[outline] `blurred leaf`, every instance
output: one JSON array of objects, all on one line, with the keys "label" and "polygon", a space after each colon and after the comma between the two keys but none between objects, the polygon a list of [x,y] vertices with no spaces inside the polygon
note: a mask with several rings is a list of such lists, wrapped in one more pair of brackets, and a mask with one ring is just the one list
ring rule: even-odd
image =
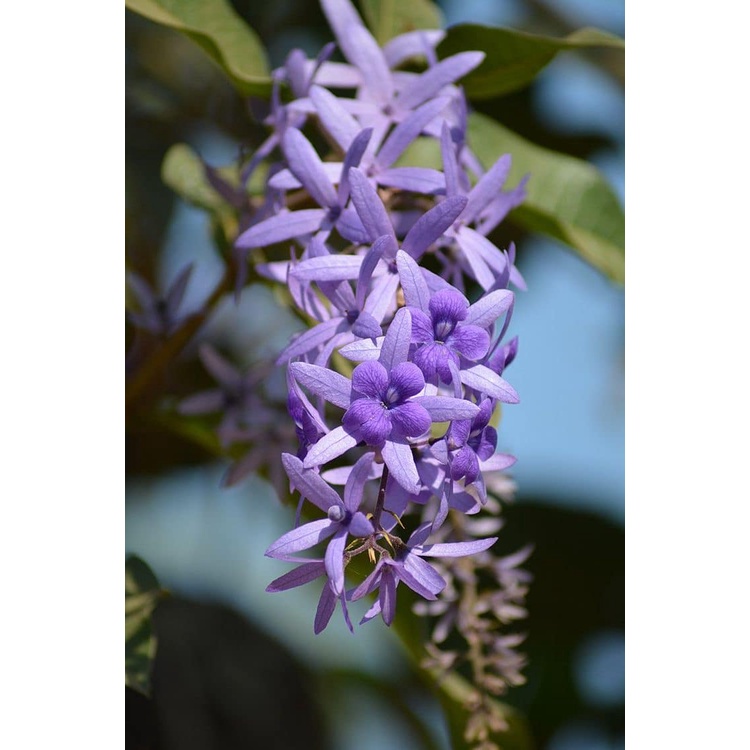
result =
[{"label": "blurred leaf", "polygon": [[360,0],[364,16],[379,44],[383,45],[392,38],[406,32],[422,29],[439,29],[443,27],[444,23],[442,15],[438,7],[429,0]]},{"label": "blurred leaf", "polygon": [[461,24],[449,28],[446,37],[439,46],[438,54],[442,58],[467,50],[481,50],[487,55],[482,64],[463,79],[462,83],[467,95],[472,98],[492,98],[524,87],[562,50],[591,47],[607,47],[624,49],[624,41],[615,35],[593,28],[582,28],[563,38],[546,37],[505,28],[485,26],[476,24]]},{"label": "blurred leaf", "polygon": [[504,154],[511,153],[513,162],[508,184],[515,185],[524,174],[531,173],[527,197],[523,204],[512,212],[513,220],[525,228],[548,235],[569,245],[586,261],[616,282],[625,283],[625,234],[624,213],[617,197],[605,178],[593,165],[570,156],[545,149],[529,142],[490,118],[474,112],[469,118],[469,143],[484,166],[488,167]]},{"label": "blurred leaf", "polygon": [[257,35],[234,10],[228,0],[125,0],[127,8],[155,22],[180,31],[199,45],[228,75],[237,89],[243,94],[267,95],[270,91],[269,68],[264,49]]},{"label": "blurred leaf", "polygon": [[206,176],[203,165],[198,155],[186,144],[176,144],[169,149],[164,158],[161,171],[163,181],[182,198],[196,206],[211,212],[219,212],[227,207],[226,202],[210,184]]},{"label": "blurred leaf", "polygon": [[135,555],[131,555],[126,559],[125,570],[125,679],[126,685],[146,695],[150,694],[150,678],[151,666],[156,650],[156,640],[152,630],[151,615],[163,592],[155,576],[146,563]]}]

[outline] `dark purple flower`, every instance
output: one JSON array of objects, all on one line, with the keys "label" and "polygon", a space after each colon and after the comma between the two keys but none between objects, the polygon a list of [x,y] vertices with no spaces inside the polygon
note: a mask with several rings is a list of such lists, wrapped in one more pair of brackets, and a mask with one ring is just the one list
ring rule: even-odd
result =
[{"label": "dark purple flower", "polygon": [[449,450],[453,451],[450,473],[452,479],[457,480],[464,478],[467,483],[473,483],[477,478],[480,472],[480,461],[485,461],[495,454],[497,443],[497,431],[489,424],[493,411],[493,403],[491,399],[484,399],[479,405],[479,414],[472,420],[457,420],[453,422],[446,436]]},{"label": "dark purple flower", "polygon": [[368,445],[380,447],[392,433],[400,437],[417,437],[429,429],[431,422],[430,414],[420,405],[409,400],[424,390],[425,382],[422,373],[417,366],[409,362],[403,362],[395,366],[389,373],[379,361],[363,362],[355,368],[352,377],[352,404],[343,416],[343,426],[352,433],[358,433]]},{"label": "dark purple flower", "polygon": [[412,359],[428,379],[433,379],[436,374],[445,382],[451,382],[452,376],[449,360],[458,366],[460,361],[459,355],[474,361],[481,359],[487,352],[490,342],[490,337],[486,330],[475,325],[464,323],[469,307],[469,301],[456,290],[442,290],[433,295],[428,304],[429,315],[418,308],[412,308],[412,342],[418,345]]},{"label": "dark purple flower", "polygon": [[361,441],[380,447],[384,461],[399,484],[410,492],[419,492],[419,479],[411,447],[406,438],[419,435],[430,426],[424,420],[423,412],[427,412],[432,422],[474,418],[479,408],[466,399],[440,396],[417,396],[416,386],[420,383],[424,387],[423,375],[414,365],[404,369],[400,365],[407,364],[411,337],[411,316],[408,308],[401,308],[392,321],[380,347],[378,359],[380,367],[360,369],[355,383],[326,368],[300,362],[291,363],[290,369],[296,380],[314,393],[347,410],[344,423],[327,434],[312,447],[304,460],[307,468],[321,465],[341,455]]}]

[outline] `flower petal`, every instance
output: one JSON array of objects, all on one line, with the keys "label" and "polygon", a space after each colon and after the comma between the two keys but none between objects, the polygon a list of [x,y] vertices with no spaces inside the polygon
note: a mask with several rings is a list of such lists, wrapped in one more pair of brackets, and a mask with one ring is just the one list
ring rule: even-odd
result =
[{"label": "flower petal", "polygon": [[475,303],[469,307],[465,321],[465,323],[478,326],[482,328],[487,328],[494,325],[495,321],[510,308],[513,303],[514,295],[511,291],[504,289],[500,290],[496,290],[485,295]]},{"label": "flower petal", "polygon": [[[427,312],[430,298],[430,292],[421,270],[415,261],[402,250],[398,250],[396,257],[397,266],[400,282],[403,290],[405,302],[408,306],[417,308],[425,313]],[[411,334],[414,336],[414,329]]]},{"label": "flower petal", "polygon": [[410,362],[401,362],[393,367],[390,373],[389,384],[389,388],[394,388],[397,392],[397,399],[401,401],[416,395],[424,389],[425,383],[424,376],[417,366]]},{"label": "flower petal", "polygon": [[402,89],[396,100],[396,104],[399,108],[411,109],[435,95],[445,86],[456,81],[478,66],[485,59],[485,53],[476,51],[469,51],[456,54],[443,60],[423,73],[410,84]]},{"label": "flower petal", "polygon": [[235,248],[246,249],[266,246],[310,234],[318,230],[328,212],[324,209],[305,209],[297,211],[287,211],[271,217],[249,228],[239,236],[235,243]]},{"label": "flower petal", "polygon": [[343,152],[346,152],[361,129],[357,122],[342,105],[336,96],[320,86],[314,85],[310,87],[309,96],[316,109],[323,128],[332,136]]},{"label": "flower petal", "polygon": [[411,341],[411,315],[408,308],[400,308],[394,317],[384,338],[379,358],[379,362],[389,371],[398,364],[407,360]]},{"label": "flower petal", "polygon": [[348,533],[347,528],[339,527],[339,529],[329,543],[325,555],[325,567],[330,583],[332,591],[337,595],[343,592],[344,584],[344,568],[343,559]]},{"label": "flower petal", "polygon": [[460,371],[461,380],[466,386],[486,395],[495,398],[504,403],[518,403],[520,399],[514,388],[506,381],[487,367],[477,364]]},{"label": "flower petal", "polygon": [[350,193],[349,172],[352,167],[358,167],[366,151],[371,139],[373,132],[373,128],[365,128],[355,136],[346,152],[342,167],[338,191],[338,198],[339,206],[343,206],[347,203]]},{"label": "flower petal", "polygon": [[340,281],[356,279],[358,277],[363,260],[361,256],[337,254],[309,258],[299,262],[290,271],[291,275],[299,280],[312,281]]},{"label": "flower petal", "polygon": [[357,511],[362,501],[365,484],[371,476],[374,459],[374,452],[368,452],[359,458],[352,468],[346,480],[344,491],[344,504],[347,509],[352,512]]},{"label": "flower petal", "polygon": [[322,207],[330,208],[338,204],[336,192],[324,169],[322,161],[312,145],[304,135],[297,128],[289,127],[285,132],[282,138],[282,148],[290,170],[297,177],[313,199]]},{"label": "flower petal", "polygon": [[370,520],[366,517],[364,513],[357,511],[353,515],[348,525],[348,529],[350,534],[355,537],[367,537],[374,533],[375,530],[373,525]]},{"label": "flower petal", "polygon": [[434,422],[440,422],[458,420],[473,419],[479,412],[479,407],[471,402],[464,399],[458,399],[447,396],[425,396],[416,398],[412,401],[419,404],[428,411]]},{"label": "flower petal", "polygon": [[314,632],[316,635],[323,631],[328,624],[335,609],[336,601],[336,597],[330,587],[327,581],[320,596],[314,623]]},{"label": "flower petal", "polygon": [[421,556],[438,557],[458,557],[476,554],[489,548],[497,541],[498,537],[493,537],[485,539],[468,542],[443,543],[427,545],[415,549]]},{"label": "flower petal", "polygon": [[434,242],[453,224],[462,212],[466,204],[465,196],[456,195],[448,198],[435,206],[423,215],[420,218],[408,232],[402,244],[402,249],[417,260],[426,250]]},{"label": "flower petal", "polygon": [[313,521],[291,530],[274,542],[265,552],[265,556],[282,559],[286,556],[309,548],[329,537],[337,531],[339,525],[327,518]]},{"label": "flower petal", "polygon": [[352,375],[351,387],[356,394],[361,394],[375,400],[379,401],[385,398],[385,394],[389,383],[389,374],[385,367],[379,362],[364,362],[354,368]]},{"label": "flower petal", "polygon": [[382,170],[390,167],[410,144],[418,137],[432,120],[442,111],[446,108],[450,101],[449,97],[439,97],[420,106],[394,128],[380,149],[377,156],[377,164]]},{"label": "flower petal", "polygon": [[420,480],[415,463],[411,447],[408,443],[392,440],[386,440],[382,449],[383,459],[395,481],[412,494],[417,494],[420,490]]},{"label": "flower petal", "polygon": [[379,195],[362,171],[357,168],[350,168],[349,175],[351,198],[357,213],[369,237],[370,242],[373,242],[383,235],[389,235],[396,239],[391,221]]},{"label": "flower petal", "polygon": [[343,426],[349,433],[355,433],[370,446],[380,447],[392,431],[392,423],[389,411],[378,401],[367,398],[355,399],[344,415],[342,420]]},{"label": "flower petal", "polygon": [[362,362],[365,361],[377,361],[380,355],[380,351],[384,337],[380,336],[373,344],[372,340],[364,340],[356,341],[343,347],[339,352],[343,357],[352,361]]},{"label": "flower petal", "polygon": [[423,560],[412,551],[404,557],[403,565],[408,575],[399,575],[405,584],[421,596],[430,600],[436,599],[438,594],[445,588],[446,582],[438,572],[428,563]]},{"label": "flower petal", "polygon": [[429,430],[432,420],[429,413],[419,404],[412,402],[407,402],[391,409],[389,413],[393,425],[394,433],[404,437],[410,437],[414,438],[418,437]]},{"label": "flower petal", "polygon": [[287,453],[282,453],[282,463],[292,486],[305,498],[322,510],[327,511],[330,507],[341,503],[338,493],[329,486],[316,471],[305,469],[302,461],[294,455]]},{"label": "flower petal", "polygon": [[507,179],[511,166],[511,154],[504,154],[493,165],[479,180],[468,195],[468,201],[464,215],[464,220],[468,223],[474,222],[479,214],[483,210],[495,199],[501,194],[501,190]]},{"label": "flower petal", "polygon": [[470,360],[479,360],[487,354],[490,344],[490,337],[486,330],[477,326],[471,325],[459,325],[450,336],[447,342],[451,348]]},{"label": "flower petal", "polygon": [[376,178],[379,185],[420,194],[431,195],[445,191],[446,187],[445,178],[442,173],[435,169],[420,167],[395,167],[383,171],[377,174]]},{"label": "flower petal", "polygon": [[271,582],[266,588],[266,592],[277,592],[286,590],[303,585],[325,574],[325,566],[324,562],[318,561],[303,564]]},{"label": "flower petal", "polygon": [[341,455],[358,443],[361,438],[351,435],[342,425],[323,436],[315,445],[311,447],[304,459],[304,468],[310,468],[322,465]]},{"label": "flower petal", "polygon": [[302,362],[293,362],[288,366],[295,380],[317,395],[342,408],[347,408],[350,403],[352,382],[343,376],[326,368]]},{"label": "flower petal", "polygon": [[390,626],[395,616],[396,596],[396,580],[391,566],[384,566],[380,584],[379,602],[381,606],[382,614],[383,619],[386,625]]}]

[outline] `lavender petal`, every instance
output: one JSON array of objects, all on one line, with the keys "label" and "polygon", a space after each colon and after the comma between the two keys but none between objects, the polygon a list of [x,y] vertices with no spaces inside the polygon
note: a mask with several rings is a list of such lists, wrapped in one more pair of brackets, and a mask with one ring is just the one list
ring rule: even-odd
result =
[{"label": "lavender petal", "polygon": [[235,247],[241,249],[248,249],[267,246],[280,242],[310,234],[317,231],[325,218],[327,212],[323,209],[305,209],[303,210],[280,213],[253,226],[241,234],[235,242]]},{"label": "lavender petal", "polygon": [[383,459],[395,481],[412,494],[417,494],[420,490],[420,480],[410,444],[393,440],[386,440],[382,449]]},{"label": "lavender petal", "polygon": [[314,85],[310,88],[309,96],[317,111],[321,124],[341,148],[342,152],[346,152],[361,129],[356,120],[351,116],[334,95],[322,87]]},{"label": "lavender petal", "polygon": [[390,167],[410,144],[422,133],[426,126],[446,108],[450,101],[449,97],[440,97],[424,104],[415,110],[406,118],[394,128],[380,149],[377,156],[377,164],[382,170]]},{"label": "lavender petal", "polygon": [[373,242],[383,235],[389,235],[396,239],[392,224],[380,197],[365,175],[357,168],[350,168],[349,173],[351,199],[362,223],[369,235],[370,241]]},{"label": "lavender petal", "polygon": [[458,557],[476,554],[489,548],[498,540],[497,536],[485,539],[468,542],[442,543],[422,546],[418,551],[421,556],[436,557]]},{"label": "lavender petal", "polygon": [[289,365],[292,374],[296,381],[317,395],[321,396],[330,402],[342,408],[347,408],[350,402],[351,388],[351,381],[340,374],[319,366],[300,362],[294,362]]},{"label": "lavender petal", "polygon": [[422,396],[414,399],[414,403],[417,403],[427,410],[434,422],[441,422],[457,420],[473,419],[479,412],[479,407],[471,402],[464,399],[458,399],[447,396]]},{"label": "lavender petal", "polygon": [[303,564],[294,569],[271,582],[266,588],[266,592],[277,592],[286,590],[303,585],[325,574],[325,563],[316,561]]},{"label": "lavender petal", "polygon": [[335,533],[338,528],[338,524],[326,518],[305,524],[288,532],[278,539],[266,550],[265,555],[269,557],[280,558],[309,548],[322,541]]},{"label": "lavender petal", "polygon": [[[399,250],[396,257],[399,278],[403,290],[405,302],[408,306],[417,308],[426,313],[429,305],[430,293],[419,266],[405,251]],[[416,317],[412,314],[414,324],[416,324]]]},{"label": "lavender petal", "polygon": [[427,195],[432,195],[446,191],[446,182],[442,173],[432,168],[416,167],[394,167],[379,173],[376,178],[379,185],[395,188],[406,191]]},{"label": "lavender petal", "polygon": [[461,380],[466,386],[486,395],[495,398],[504,403],[518,403],[520,399],[514,388],[505,380],[488,368],[482,365],[474,365],[468,368],[460,370]]},{"label": "lavender petal", "polygon": [[502,290],[497,290],[485,295],[475,303],[469,307],[465,321],[465,323],[478,326],[482,328],[487,328],[494,325],[495,321],[510,308],[513,303],[514,297],[513,292],[504,289]]},{"label": "lavender petal", "polygon": [[456,81],[478,66],[485,58],[485,53],[470,51],[456,54],[443,60],[429,69],[410,84],[402,89],[396,100],[396,106],[405,109],[412,109],[428,99],[434,96],[445,86]]},{"label": "lavender petal", "polygon": [[333,505],[340,504],[340,499],[337,493],[321,477],[317,472],[304,468],[302,461],[294,455],[287,453],[282,453],[282,463],[292,485],[301,495],[325,512]]},{"label": "lavender petal", "polygon": [[343,559],[348,533],[345,528],[340,527],[328,544],[325,555],[325,569],[328,576],[333,593],[337,595],[341,594],[344,588],[344,568]]},{"label": "lavender petal", "polygon": [[456,195],[445,200],[431,209],[419,219],[408,233],[402,244],[402,249],[414,258],[419,258],[426,250],[434,242],[456,221],[466,205],[466,197]]},{"label": "lavender petal", "polygon": [[394,317],[384,338],[379,358],[379,362],[389,371],[398,364],[407,360],[411,341],[411,314],[407,308],[401,308]]},{"label": "lavender petal", "polygon": [[493,165],[479,180],[470,192],[464,218],[467,223],[474,222],[482,211],[495,199],[501,194],[502,188],[506,181],[511,168],[511,157],[508,153],[498,159]]},{"label": "lavender petal", "polygon": [[341,455],[354,446],[359,442],[359,438],[350,434],[342,425],[323,436],[315,445],[311,447],[306,456],[304,462],[305,468],[310,468],[322,465]]}]

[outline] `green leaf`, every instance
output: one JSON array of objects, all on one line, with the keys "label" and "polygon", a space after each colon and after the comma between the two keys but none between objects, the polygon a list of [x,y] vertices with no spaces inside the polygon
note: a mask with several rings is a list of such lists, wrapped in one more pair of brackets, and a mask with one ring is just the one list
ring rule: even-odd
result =
[{"label": "green leaf", "polygon": [[175,144],[167,152],[162,163],[161,174],[163,182],[185,200],[194,205],[210,212],[219,212],[227,207],[226,202],[211,185],[206,177],[202,162],[196,153],[186,144]]},{"label": "green leaf", "polygon": [[381,46],[394,37],[403,33],[419,29],[439,29],[443,27],[444,21],[441,13],[437,6],[429,0],[361,0],[361,7],[366,20],[378,42]]},{"label": "green leaf", "polygon": [[625,283],[625,226],[623,210],[617,197],[604,177],[593,165],[575,158],[537,146],[484,115],[473,113],[469,119],[469,144],[485,167],[489,166],[505,153],[512,154],[512,168],[509,178],[509,185],[515,185],[523,175],[530,173],[526,201],[512,213],[512,219],[525,228],[548,235],[570,246],[585,260],[616,282]]},{"label": "green leaf", "polygon": [[590,27],[578,30],[563,38],[557,38],[531,34],[510,29],[472,24],[461,24],[449,28],[446,37],[438,47],[438,55],[442,58],[467,50],[481,50],[487,55],[480,66],[465,77],[462,81],[466,94],[471,98],[490,98],[508,93],[524,87],[561,51],[579,48],[596,47],[606,47],[624,49],[624,41],[615,35]]},{"label": "green leaf", "polygon": [[257,35],[234,10],[228,0],[125,0],[127,8],[153,21],[180,31],[199,45],[227,74],[237,89],[243,94],[269,95],[270,89],[269,67],[263,47]]},{"label": "green leaf", "polygon": [[136,556],[132,555],[126,559],[125,572],[125,679],[126,685],[149,696],[151,666],[156,650],[156,640],[152,630],[151,621],[152,612],[158,601],[164,593],[152,571],[144,561]]}]

